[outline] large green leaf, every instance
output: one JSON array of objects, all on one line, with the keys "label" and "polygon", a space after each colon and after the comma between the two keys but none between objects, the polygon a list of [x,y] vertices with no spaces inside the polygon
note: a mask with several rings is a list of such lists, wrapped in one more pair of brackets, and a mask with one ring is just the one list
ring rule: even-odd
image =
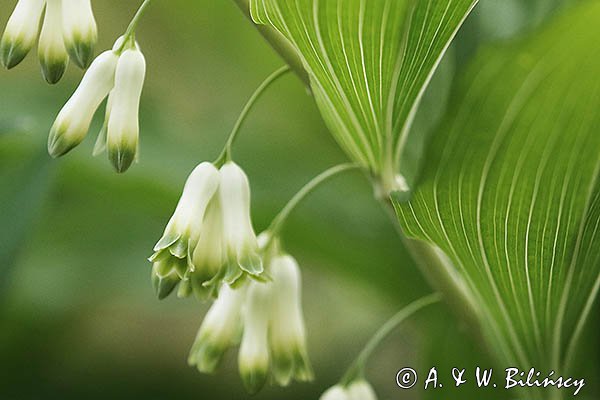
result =
[{"label": "large green leaf", "polygon": [[471,0],[250,0],[252,17],[257,23],[270,25],[284,35],[298,52],[309,75],[313,92],[321,112],[331,132],[350,157],[361,163],[383,179],[386,189],[392,188],[414,115],[425,88],[449,43],[463,21],[476,2]]},{"label": "large green leaf", "polygon": [[600,2],[590,1],[573,10],[536,35],[522,42],[484,52],[468,69],[456,90],[455,101],[434,139],[419,188],[409,203],[394,202],[400,221],[407,235],[424,240],[441,249],[451,260],[469,289],[487,331],[505,360],[529,367],[565,369],[570,361],[600,285],[600,184],[598,177],[600,170],[600,50],[597,45],[600,32]]}]

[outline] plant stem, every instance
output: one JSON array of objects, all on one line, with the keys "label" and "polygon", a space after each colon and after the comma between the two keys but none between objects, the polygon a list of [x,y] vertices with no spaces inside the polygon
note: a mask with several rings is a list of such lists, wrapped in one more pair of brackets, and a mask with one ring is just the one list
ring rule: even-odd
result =
[{"label": "plant stem", "polygon": [[344,375],[340,383],[344,386],[346,386],[358,378],[363,376],[366,363],[373,352],[382,341],[398,326],[407,319],[426,306],[439,302],[442,297],[439,293],[434,293],[413,302],[403,308],[388,320],[372,337],[367,343],[356,359]]},{"label": "plant stem", "polygon": [[139,8],[130,23],[124,35],[125,41],[131,38],[135,35],[135,31],[140,20],[149,4],[150,4],[151,0],[144,0],[144,1]]},{"label": "plant stem", "polygon": [[249,19],[259,32],[281,57],[300,78],[307,87],[310,87],[310,79],[297,52],[283,35],[273,28],[268,26],[255,24],[251,17],[250,10],[249,0],[234,0],[247,18]]},{"label": "plant stem", "polygon": [[134,47],[135,39],[135,31],[140,20],[149,4],[150,4],[151,0],[145,0],[138,9],[136,13],[130,22],[123,36],[123,41],[120,47],[116,50],[117,54],[121,54],[124,50],[130,46]]},{"label": "plant stem", "polygon": [[270,86],[274,82],[279,78],[289,72],[290,70],[289,66],[285,65],[277,70],[267,77],[259,87],[255,91],[245,105],[235,124],[221,153],[214,163],[215,165],[219,166],[226,162],[231,160],[232,147],[242,126],[250,112],[256,102]]},{"label": "plant stem", "polygon": [[352,163],[346,163],[331,167],[314,178],[295,194],[292,198],[273,220],[267,231],[270,232],[272,238],[277,236],[281,230],[289,215],[303,199],[320,185],[329,179],[345,171],[359,169],[359,165]]}]

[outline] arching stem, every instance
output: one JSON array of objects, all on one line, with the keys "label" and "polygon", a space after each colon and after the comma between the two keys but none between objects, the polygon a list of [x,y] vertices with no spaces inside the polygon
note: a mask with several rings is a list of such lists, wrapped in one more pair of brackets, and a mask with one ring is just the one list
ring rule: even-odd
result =
[{"label": "arching stem", "polygon": [[351,365],[340,381],[341,386],[347,386],[352,382],[363,377],[366,363],[376,348],[390,333],[407,319],[426,306],[439,302],[442,298],[440,294],[434,293],[415,301],[403,308],[388,320],[372,337],[367,343],[356,359]]},{"label": "arching stem", "polygon": [[151,0],[145,0],[138,9],[136,13],[130,22],[123,36],[123,41],[120,47],[118,48],[117,53],[120,54],[127,48],[134,46],[135,40],[135,32],[138,25],[144,13],[151,2]]},{"label": "arching stem", "polygon": [[303,200],[320,185],[335,176],[343,172],[351,170],[360,169],[359,165],[352,163],[346,163],[331,167],[314,178],[295,194],[292,198],[273,220],[268,230],[272,238],[276,237],[280,232],[290,214],[302,200]]},{"label": "arching stem", "polygon": [[232,147],[236,139],[243,124],[256,102],[264,93],[276,80],[290,71],[290,67],[286,65],[273,72],[255,91],[245,105],[232,130],[229,136],[225,146],[218,158],[214,163],[217,167],[226,162],[231,160]]}]

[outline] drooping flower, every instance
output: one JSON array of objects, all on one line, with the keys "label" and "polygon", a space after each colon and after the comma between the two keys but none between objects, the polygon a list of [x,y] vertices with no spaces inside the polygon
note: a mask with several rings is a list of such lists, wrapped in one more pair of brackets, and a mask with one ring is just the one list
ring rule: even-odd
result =
[{"label": "drooping flower", "polygon": [[259,254],[257,239],[252,225],[250,213],[250,188],[248,178],[242,169],[233,162],[228,162],[219,169],[219,187],[209,204],[191,254],[190,262],[189,281],[192,291],[201,299],[217,295],[221,283],[233,284],[246,274],[258,280],[263,270],[262,259]]},{"label": "drooping flower", "polygon": [[[231,340],[232,335],[225,335],[226,341],[220,342],[218,346],[213,343],[216,339],[207,339],[206,324],[215,325],[214,317],[219,314],[220,326],[231,326],[231,321],[240,319],[243,323],[243,331],[238,358],[240,374],[245,386],[250,393],[256,393],[263,387],[272,373],[274,383],[285,386],[293,379],[306,382],[314,377],[308,358],[305,330],[301,306],[301,294],[300,273],[297,262],[290,256],[277,251],[267,251],[268,257],[265,272],[269,277],[263,281],[246,279],[233,291],[226,283],[202,325],[197,340],[192,349],[189,360],[191,365],[196,365],[201,372],[213,372],[218,362],[227,348],[236,344],[238,340]],[[225,308],[224,303],[233,304],[230,300],[232,292],[237,292],[239,296],[235,307]],[[264,242],[265,234],[259,239]],[[204,347],[199,343],[206,341]],[[230,346],[224,346],[225,342]]]},{"label": "drooping flower", "polygon": [[82,80],[78,88],[59,113],[51,130],[48,145],[50,155],[54,157],[62,156],[80,143],[87,134],[93,117],[101,103],[108,95],[105,122],[96,142],[93,153],[97,155],[108,148],[109,158],[117,172],[125,172],[137,157],[139,137],[139,107],[146,69],[145,59],[137,44],[130,40],[125,43],[125,38],[120,37],[115,43],[112,50],[105,51],[94,60]]},{"label": "drooping flower", "polygon": [[272,293],[271,282],[260,283],[251,281],[246,300],[246,308],[243,321],[244,324],[242,340],[239,352],[238,361],[240,374],[245,387],[252,394],[258,393],[267,381],[270,363],[269,344],[269,323],[273,300]]},{"label": "drooping flower", "polygon": [[[219,172],[212,163],[203,162],[194,169],[186,181],[183,192],[173,215],[169,221],[162,236],[154,247],[155,254],[149,259],[154,263],[153,270],[153,280],[158,281],[159,276],[154,272],[157,268],[156,263],[167,263],[173,267],[167,271],[176,270],[180,280],[186,278],[189,263],[188,259],[194,248],[201,231],[206,210],[219,185]],[[168,290],[158,287],[156,292],[160,295]],[[175,285],[173,285],[167,294],[171,292]],[[185,268],[174,268],[180,266]],[[169,280],[167,286],[171,285]]]},{"label": "drooping flower", "polygon": [[207,314],[198,333],[189,355],[188,362],[190,366],[196,366],[200,372],[207,373],[211,373],[215,371],[219,364],[225,351],[229,348],[239,343],[242,327],[242,307],[244,303],[246,291],[246,287],[236,289],[232,289],[229,285],[224,285],[217,299]]},{"label": "drooping flower", "polygon": [[40,60],[43,75],[48,83],[53,84],[59,81],[67,67],[69,57],[82,68],[87,68],[92,61],[97,37],[97,28],[92,9],[90,0],[19,0],[8,22],[0,43],[0,59],[3,65],[9,69],[14,67],[22,61],[33,47],[38,37],[40,22],[45,9],[45,14],[41,32],[39,36],[38,56]]},{"label": "drooping flower", "polygon": [[0,54],[2,63],[6,69],[10,69],[19,64],[33,47],[38,36],[40,20],[43,12],[45,0],[19,0],[14,10],[9,19],[0,43]]},{"label": "drooping flower", "polygon": [[273,258],[269,269],[273,282],[273,295],[272,314],[270,322],[270,345],[273,361],[273,375],[279,385],[286,386],[293,378],[299,381],[309,381],[313,379],[313,373],[308,358],[305,329],[302,310],[301,297],[301,283],[300,270],[295,259],[288,255],[281,255]]},{"label": "drooping flower", "polygon": [[59,113],[51,129],[48,142],[48,151],[52,157],[62,156],[75,147],[83,140],[87,133],[96,110],[114,86],[114,77],[119,57],[114,51],[110,50],[104,52],[95,59],[83,78],[77,89]]},{"label": "drooping flower", "polygon": [[62,0],[63,4],[63,21],[64,25],[63,34],[65,46],[73,61],[81,68],[87,68],[93,60],[94,48],[97,41],[97,25],[93,13],[90,0]]},{"label": "drooping flower", "polygon": [[139,137],[139,105],[145,77],[146,65],[144,55],[136,48],[124,50],[120,57],[116,68],[115,79],[115,85],[110,95],[110,103],[106,105],[110,108],[106,134],[109,158],[117,172],[125,172],[137,156]]},{"label": "drooping flower", "polygon": [[348,386],[337,385],[332,387],[323,393],[319,400],[377,400],[376,395],[371,385],[367,381],[360,379],[350,383]]},{"label": "drooping flower", "polygon": [[66,49],[63,38],[62,9],[62,0],[46,0],[46,8],[44,20],[39,40],[38,49],[38,56],[42,70],[42,74],[48,83],[53,84],[57,83],[62,77],[67,67],[69,60],[69,56]]},{"label": "drooping flower", "polygon": [[247,176],[241,168],[233,162],[228,162],[220,168],[221,183],[219,189],[219,198],[223,212],[223,247],[226,259],[226,263],[230,271],[240,269],[252,275],[259,275],[263,270],[262,260],[258,253],[258,244],[256,235],[253,229],[250,214],[250,188]]}]

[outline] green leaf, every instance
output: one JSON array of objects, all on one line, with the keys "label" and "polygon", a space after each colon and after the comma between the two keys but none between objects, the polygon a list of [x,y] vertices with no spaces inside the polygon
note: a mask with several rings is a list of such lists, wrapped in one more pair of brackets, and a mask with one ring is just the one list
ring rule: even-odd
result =
[{"label": "green leaf", "polygon": [[529,367],[567,369],[600,285],[600,181],[600,83],[598,76],[600,61],[597,39],[600,34],[600,2],[588,2],[571,11],[538,34],[519,43],[483,52],[465,73],[454,94],[455,102],[435,136],[419,188],[408,203],[394,202],[403,229],[408,236],[425,240],[449,256],[469,290],[488,335],[504,360]]},{"label": "green leaf", "polygon": [[442,56],[459,27],[477,0],[377,0],[368,2],[364,0],[250,0],[251,13],[255,22],[272,26],[285,36],[297,51],[310,77],[311,87],[320,110],[330,130],[341,146],[352,159],[360,163],[382,178],[386,190],[392,188],[418,103]]}]

